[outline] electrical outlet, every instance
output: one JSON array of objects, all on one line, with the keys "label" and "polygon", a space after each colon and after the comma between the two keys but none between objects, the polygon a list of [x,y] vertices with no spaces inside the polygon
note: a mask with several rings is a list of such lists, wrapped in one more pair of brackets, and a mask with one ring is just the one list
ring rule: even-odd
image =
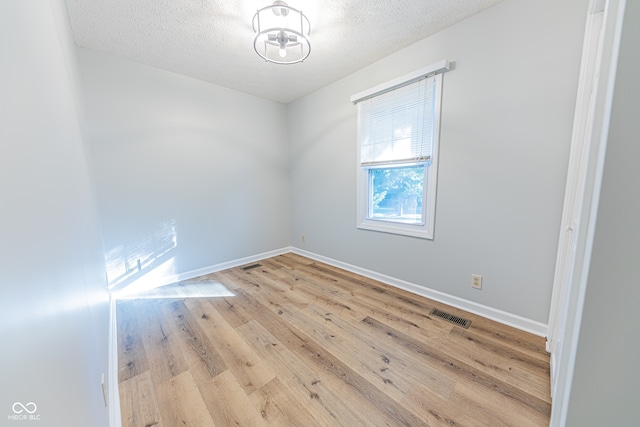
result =
[{"label": "electrical outlet", "polygon": [[482,275],[472,274],[472,288],[480,290],[482,289]]},{"label": "electrical outlet", "polygon": [[304,243],[306,239],[304,234],[302,234],[301,237],[301,241]]},{"label": "electrical outlet", "polygon": [[108,395],[107,388],[105,382],[105,374],[103,373],[102,372],[101,383],[105,407],[108,407]]}]

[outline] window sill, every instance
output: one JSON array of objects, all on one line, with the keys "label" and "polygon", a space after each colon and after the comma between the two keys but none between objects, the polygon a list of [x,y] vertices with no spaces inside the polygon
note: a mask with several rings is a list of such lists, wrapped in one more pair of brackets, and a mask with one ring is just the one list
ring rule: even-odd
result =
[{"label": "window sill", "polygon": [[416,225],[396,223],[382,221],[362,220],[357,226],[358,229],[373,231],[406,236],[430,240],[433,240],[433,234],[429,231],[425,225]]}]

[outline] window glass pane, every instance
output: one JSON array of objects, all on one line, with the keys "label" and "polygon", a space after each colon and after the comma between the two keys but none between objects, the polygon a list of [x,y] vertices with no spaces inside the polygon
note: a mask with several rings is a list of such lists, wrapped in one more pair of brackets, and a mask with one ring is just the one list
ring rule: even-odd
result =
[{"label": "window glass pane", "polygon": [[369,219],[373,219],[412,224],[423,224],[423,204],[424,164],[414,166],[382,168],[369,168],[370,193],[369,198]]}]

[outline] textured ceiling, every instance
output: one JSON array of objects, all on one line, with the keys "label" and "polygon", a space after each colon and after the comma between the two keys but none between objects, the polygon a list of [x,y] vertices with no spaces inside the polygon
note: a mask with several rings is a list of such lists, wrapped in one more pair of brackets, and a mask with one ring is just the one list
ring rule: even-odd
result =
[{"label": "textured ceiling", "polygon": [[265,62],[254,52],[251,20],[257,9],[272,4],[269,0],[66,0],[75,42],[82,47],[93,49],[279,102],[286,103],[312,92],[377,60],[504,0],[399,0],[395,1],[347,0],[288,0],[289,5],[303,11],[311,22],[311,54],[305,62],[291,65],[278,65]]}]

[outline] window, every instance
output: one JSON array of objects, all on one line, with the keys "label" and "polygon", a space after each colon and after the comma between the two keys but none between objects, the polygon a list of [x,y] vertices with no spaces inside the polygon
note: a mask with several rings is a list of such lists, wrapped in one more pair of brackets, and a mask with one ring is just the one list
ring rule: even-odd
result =
[{"label": "window", "polygon": [[442,74],[433,74],[432,68],[429,78],[423,69],[400,82],[396,81],[354,96],[358,111],[358,228],[432,239],[434,234],[435,205],[440,106]]}]

